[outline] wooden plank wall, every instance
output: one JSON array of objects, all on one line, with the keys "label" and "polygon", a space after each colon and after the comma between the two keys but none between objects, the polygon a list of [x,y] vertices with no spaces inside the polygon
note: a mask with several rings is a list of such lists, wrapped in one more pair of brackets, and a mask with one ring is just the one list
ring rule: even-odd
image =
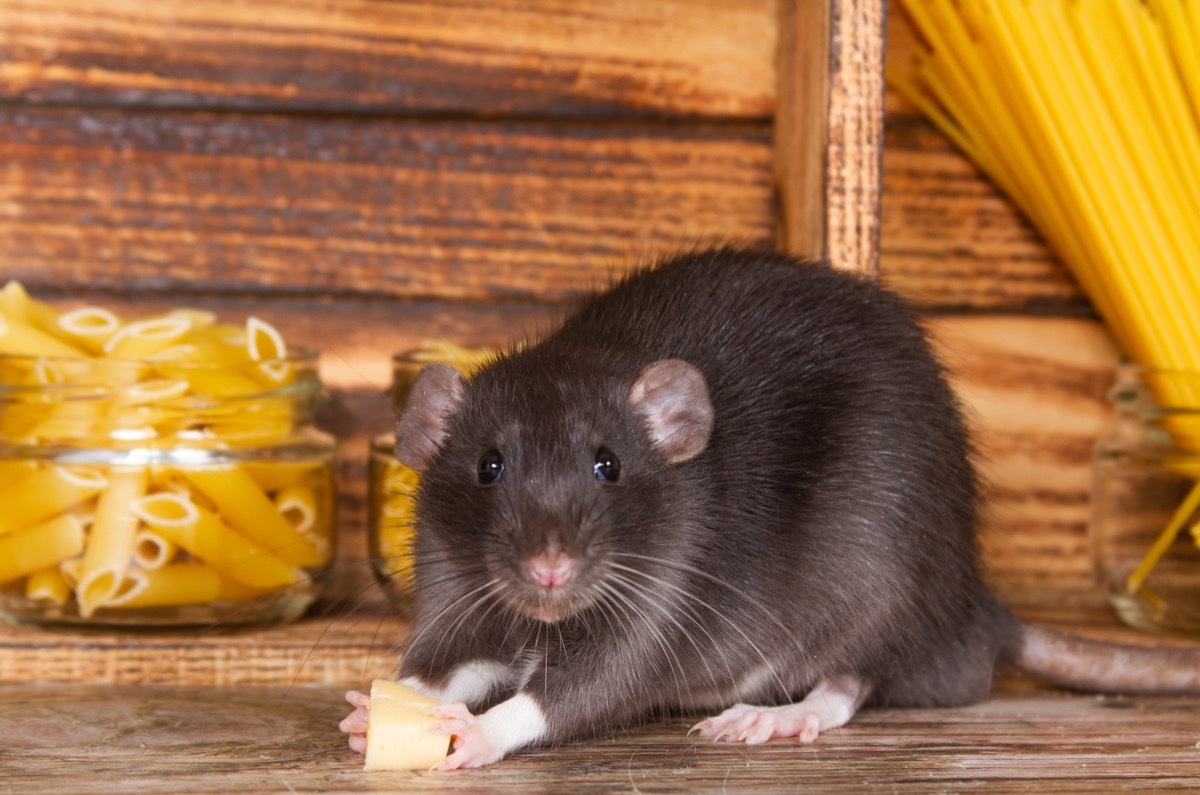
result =
[{"label": "wooden plank wall", "polygon": [[[780,7],[772,0],[522,0],[426,2],[238,0],[57,0],[0,0],[0,273],[65,306],[97,300],[132,315],[179,303],[214,308],[233,319],[254,311],[277,324],[291,341],[323,350],[322,372],[333,398],[328,420],[343,441],[347,525],[359,545],[366,438],[387,428],[390,411],[380,393],[389,380],[388,355],[431,335],[494,344],[548,327],[579,291],[600,285],[634,261],[678,246],[728,240],[761,243],[778,239],[774,150]],[[826,208],[849,234],[880,237],[881,258],[860,263],[931,312],[931,327],[977,420],[994,511],[984,537],[995,576],[1017,597],[1029,581],[1086,580],[1087,457],[1105,417],[1103,394],[1115,354],[1079,294],[1032,232],[976,171],[921,119],[888,93],[881,219],[846,216],[864,201],[856,196]],[[849,130],[849,155],[869,164],[879,158],[871,130]],[[893,14],[888,58],[903,57],[910,40]],[[833,63],[830,79],[880,79]],[[867,3],[839,2],[834,14],[857,15]]]}]

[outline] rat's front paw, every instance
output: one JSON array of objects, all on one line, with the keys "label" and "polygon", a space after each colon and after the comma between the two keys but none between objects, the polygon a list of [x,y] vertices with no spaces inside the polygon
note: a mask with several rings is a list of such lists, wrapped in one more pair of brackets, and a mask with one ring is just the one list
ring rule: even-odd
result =
[{"label": "rat's front paw", "polygon": [[338,728],[349,735],[349,748],[359,753],[366,753],[366,734],[369,717],[369,696],[357,691],[348,691],[345,696],[346,701],[355,707],[354,711],[341,721]]},{"label": "rat's front paw", "polygon": [[430,731],[453,735],[453,752],[433,768],[440,771],[479,767],[499,761],[504,756],[504,748],[498,748],[486,734],[478,718],[471,713],[463,703],[441,705],[430,710],[430,714],[443,721],[432,726]]},{"label": "rat's front paw", "polygon": [[797,737],[801,742],[812,743],[820,732],[820,719],[818,715],[797,705],[789,705],[785,708],[759,707],[739,703],[719,715],[700,722],[690,730],[715,741],[743,742],[749,745],[760,744],[777,737]]}]

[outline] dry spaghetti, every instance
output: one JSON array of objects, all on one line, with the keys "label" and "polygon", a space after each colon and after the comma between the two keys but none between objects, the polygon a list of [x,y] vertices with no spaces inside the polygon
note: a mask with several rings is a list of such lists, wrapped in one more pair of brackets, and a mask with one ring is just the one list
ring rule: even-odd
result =
[{"label": "dry spaghetti", "polygon": [[[1015,201],[1057,251],[1108,324],[1126,355],[1136,363],[1159,370],[1200,372],[1200,335],[1195,334],[1193,315],[1200,302],[1200,280],[1195,267],[1200,260],[1200,1],[1176,0],[900,0],[924,44],[913,64],[888,78]],[[1136,591],[1183,524],[1173,522],[1128,580],[1129,591]],[[1200,396],[1161,386],[1172,393],[1155,395],[1169,405],[1200,407]],[[1179,444],[1200,451],[1200,434],[1177,432]],[[1200,483],[1184,503],[1200,504]]]}]

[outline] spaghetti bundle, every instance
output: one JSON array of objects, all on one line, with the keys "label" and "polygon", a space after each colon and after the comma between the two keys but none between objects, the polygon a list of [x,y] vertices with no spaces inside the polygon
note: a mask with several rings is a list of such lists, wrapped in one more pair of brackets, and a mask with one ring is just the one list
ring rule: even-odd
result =
[{"label": "spaghetti bundle", "polygon": [[[1198,380],[1181,374],[1200,372],[1200,340],[1194,317],[1200,305],[1200,21],[1200,3],[1193,0],[900,0],[925,45],[913,63],[888,79],[1006,192],[1052,245],[1102,315],[1128,359],[1158,374],[1146,383],[1159,406],[1188,410],[1167,425],[1180,448],[1200,452],[1200,430],[1194,420],[1200,407]],[[1134,593],[1200,504],[1199,483],[1127,583]],[[1180,473],[1197,480],[1195,467]]]},{"label": "spaghetti bundle", "polygon": [[1200,371],[1200,337],[1193,332],[1192,316],[1200,301],[1200,116],[1200,3],[1168,0],[900,0],[928,47],[908,71],[888,78],[1010,195],[1058,252],[1113,331],[1126,354],[1137,363],[1159,369]]}]

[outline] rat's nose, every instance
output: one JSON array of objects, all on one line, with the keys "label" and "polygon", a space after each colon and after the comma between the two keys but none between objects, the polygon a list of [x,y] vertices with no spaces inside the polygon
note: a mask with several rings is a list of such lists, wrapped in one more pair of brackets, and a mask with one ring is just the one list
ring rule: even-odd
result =
[{"label": "rat's nose", "polygon": [[531,556],[528,561],[528,568],[530,579],[537,585],[544,588],[560,587],[570,580],[574,572],[574,560],[572,556],[560,551],[544,551]]}]

